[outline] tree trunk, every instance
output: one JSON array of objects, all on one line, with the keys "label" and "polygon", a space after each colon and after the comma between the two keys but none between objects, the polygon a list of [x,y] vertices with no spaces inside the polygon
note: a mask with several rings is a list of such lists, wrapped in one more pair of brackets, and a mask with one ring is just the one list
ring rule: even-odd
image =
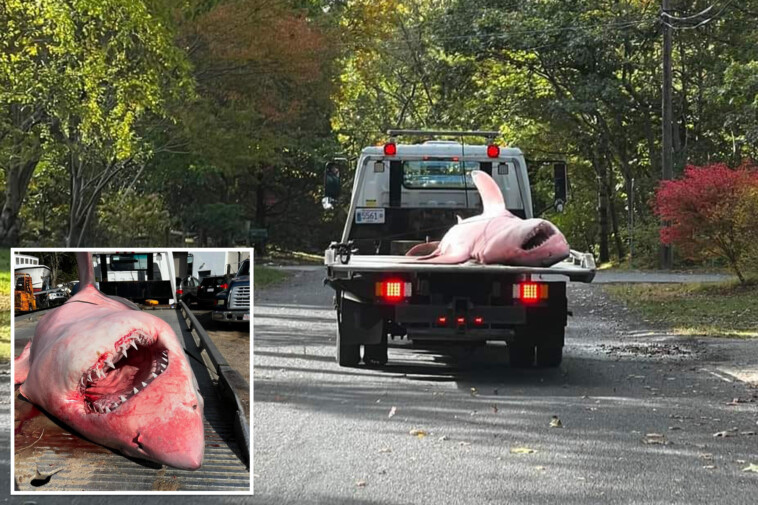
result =
[{"label": "tree trunk", "polygon": [[22,204],[25,198],[31,178],[39,161],[38,157],[19,164],[13,162],[6,172],[6,177],[5,200],[0,211],[0,246],[9,247],[18,245],[18,241],[20,229],[20,223],[18,219]]}]

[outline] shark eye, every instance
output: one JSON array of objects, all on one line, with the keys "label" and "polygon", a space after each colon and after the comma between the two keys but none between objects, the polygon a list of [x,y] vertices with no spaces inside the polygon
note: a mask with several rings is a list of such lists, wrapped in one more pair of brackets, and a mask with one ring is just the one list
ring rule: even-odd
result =
[{"label": "shark eye", "polygon": [[144,390],[168,368],[170,356],[168,350],[156,341],[151,341],[143,336],[136,335],[127,339],[123,339],[113,353],[108,353],[84,374],[80,383],[87,411],[96,414],[108,414],[116,410]]}]

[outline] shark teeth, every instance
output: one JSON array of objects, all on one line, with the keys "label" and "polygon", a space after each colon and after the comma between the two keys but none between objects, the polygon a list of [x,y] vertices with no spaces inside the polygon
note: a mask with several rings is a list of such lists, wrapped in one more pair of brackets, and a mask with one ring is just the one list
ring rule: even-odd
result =
[{"label": "shark teeth", "polygon": [[[153,354],[151,369],[142,369],[141,377],[135,384],[131,384],[131,391],[116,392],[115,394],[105,394],[93,401],[85,399],[86,405],[89,405],[90,411],[99,414],[111,414],[144,389],[154,380],[167,369],[168,361],[168,351],[164,349],[158,354]],[[117,364],[123,359],[128,358],[127,350],[133,348],[139,351],[141,347],[150,345],[155,341],[140,332],[136,332],[130,336],[121,340],[115,348],[114,353],[107,353],[99,359],[97,363],[90,369],[86,371],[79,381],[82,393],[86,395],[87,388],[95,385],[99,381],[107,377],[110,372],[118,369]]]}]

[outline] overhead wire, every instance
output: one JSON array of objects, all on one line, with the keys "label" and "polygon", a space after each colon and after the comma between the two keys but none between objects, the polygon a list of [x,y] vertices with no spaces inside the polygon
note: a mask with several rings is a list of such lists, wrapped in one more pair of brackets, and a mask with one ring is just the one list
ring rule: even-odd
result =
[{"label": "overhead wire", "polygon": [[677,26],[663,20],[663,12],[662,15],[661,22],[668,27],[675,30],[690,30],[699,28],[705,25],[718,18],[735,0],[729,0],[722,8],[711,17],[700,22],[694,25],[684,26]]}]

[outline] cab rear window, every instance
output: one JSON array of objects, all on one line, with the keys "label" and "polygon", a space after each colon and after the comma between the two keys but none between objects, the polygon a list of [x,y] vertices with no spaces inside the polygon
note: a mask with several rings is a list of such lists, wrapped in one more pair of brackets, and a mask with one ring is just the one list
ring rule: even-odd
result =
[{"label": "cab rear window", "polygon": [[409,160],[403,161],[403,185],[409,189],[462,189],[475,187],[470,172],[479,168],[479,162],[473,161],[462,162],[455,159],[426,159],[424,160]]}]

